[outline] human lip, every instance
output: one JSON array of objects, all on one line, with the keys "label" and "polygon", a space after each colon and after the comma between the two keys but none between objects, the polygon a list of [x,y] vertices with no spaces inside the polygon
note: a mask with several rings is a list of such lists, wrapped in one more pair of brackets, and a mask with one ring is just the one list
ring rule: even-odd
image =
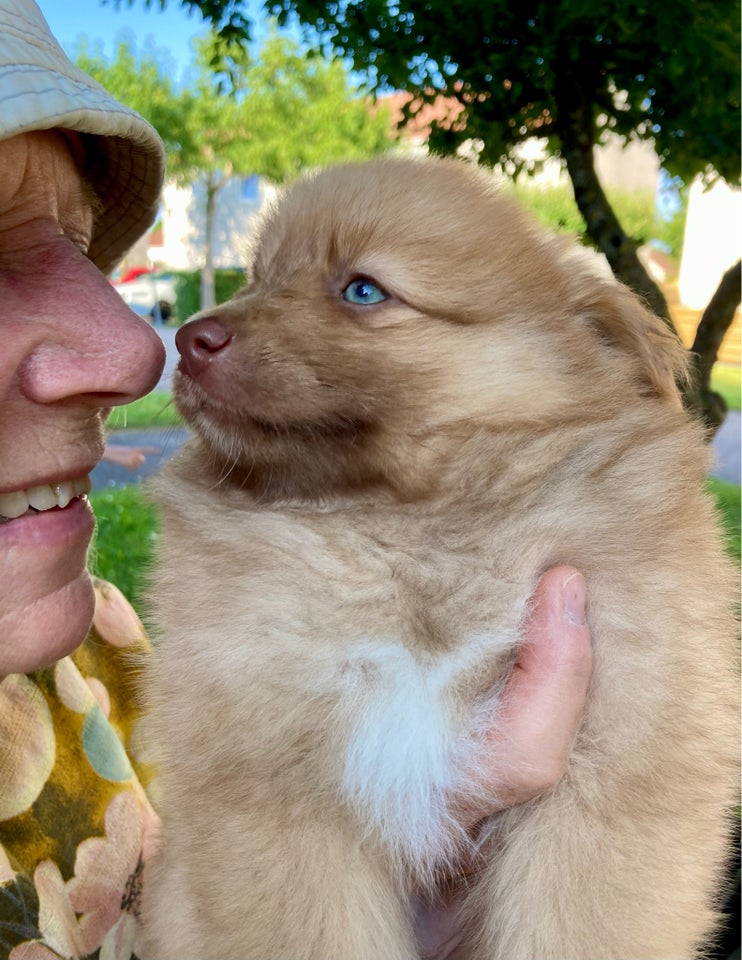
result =
[{"label": "human lip", "polygon": [[0,493],[0,524],[16,519],[28,513],[39,513],[58,508],[64,508],[75,498],[87,499],[87,495],[92,488],[90,477],[85,475],[77,478],[36,485],[24,490]]}]

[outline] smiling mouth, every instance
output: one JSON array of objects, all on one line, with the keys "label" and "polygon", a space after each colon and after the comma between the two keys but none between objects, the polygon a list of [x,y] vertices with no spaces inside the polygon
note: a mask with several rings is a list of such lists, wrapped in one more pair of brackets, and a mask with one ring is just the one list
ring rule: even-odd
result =
[{"label": "smiling mouth", "polygon": [[28,514],[35,514],[57,508],[64,508],[75,498],[85,499],[92,488],[90,477],[86,476],[74,480],[42,485],[25,490],[8,493],[0,493],[0,525]]}]

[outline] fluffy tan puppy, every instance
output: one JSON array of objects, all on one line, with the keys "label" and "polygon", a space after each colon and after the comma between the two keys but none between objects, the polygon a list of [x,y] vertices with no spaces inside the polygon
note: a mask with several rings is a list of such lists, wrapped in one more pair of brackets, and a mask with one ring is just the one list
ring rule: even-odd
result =
[{"label": "fluffy tan puppy", "polygon": [[[676,339],[623,286],[597,278],[570,246],[542,234],[472,166],[454,161],[383,160],[321,172],[292,188],[264,222],[245,291],[182,329],[174,396],[197,436],[155,486],[164,526],[152,598],[158,632],[152,721],[161,752],[165,852],[147,880],[148,957],[205,960],[409,960],[418,954],[410,919],[410,896],[423,886],[458,899],[468,936],[457,956],[473,960],[628,960],[693,957],[715,925],[715,903],[737,780],[734,590],[703,481],[709,460],[701,432],[682,411],[675,382],[684,362]],[[471,839],[454,814],[483,750],[482,737],[511,665],[537,578],[563,560],[586,575],[596,672],[567,775],[541,798],[492,818]]]}]

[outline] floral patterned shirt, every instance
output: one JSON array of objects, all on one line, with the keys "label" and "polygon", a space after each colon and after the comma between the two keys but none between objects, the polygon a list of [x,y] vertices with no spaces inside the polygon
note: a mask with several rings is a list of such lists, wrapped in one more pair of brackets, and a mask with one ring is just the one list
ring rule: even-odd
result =
[{"label": "floral patterned shirt", "polygon": [[144,790],[153,788],[152,768],[147,764],[138,725],[140,717],[136,691],[137,664],[150,649],[140,621],[120,592],[105,581],[96,581],[96,606],[93,626],[87,640],[74,654],[35,674],[7,676],[0,684],[0,957],[12,960],[127,960],[136,955],[142,869],[158,837],[158,819]]}]

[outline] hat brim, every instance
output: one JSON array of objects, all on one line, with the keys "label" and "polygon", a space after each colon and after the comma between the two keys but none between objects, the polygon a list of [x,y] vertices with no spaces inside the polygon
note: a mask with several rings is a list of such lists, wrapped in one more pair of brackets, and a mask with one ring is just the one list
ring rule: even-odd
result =
[{"label": "hat brim", "polygon": [[155,130],[135,112],[122,105],[90,77],[71,63],[53,38],[38,8],[29,2],[0,0],[0,140],[23,133],[51,129],[70,130],[83,135],[85,158],[83,173],[101,201],[101,211],[94,228],[88,257],[107,274],[154,221],[164,174],[164,153],[161,141]]}]

